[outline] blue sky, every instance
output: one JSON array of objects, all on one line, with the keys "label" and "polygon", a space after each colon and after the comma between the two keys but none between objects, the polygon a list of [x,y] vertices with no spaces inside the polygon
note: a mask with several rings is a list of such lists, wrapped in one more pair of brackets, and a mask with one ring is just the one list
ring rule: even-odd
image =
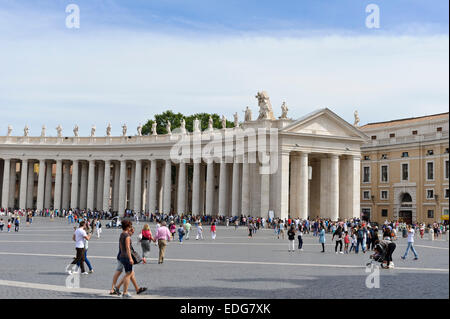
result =
[{"label": "blue sky", "polygon": [[[153,0],[143,1],[56,0],[28,1],[0,0],[0,134],[4,134],[9,123],[19,132],[28,123],[32,135],[39,135],[41,124],[46,124],[49,134],[56,134],[55,127],[61,123],[68,136],[76,121],[82,134],[87,134],[94,123],[99,133],[111,121],[114,134],[119,134],[122,121],[133,127],[168,108],[185,113],[213,111],[231,118],[233,113],[243,111],[248,104],[256,113],[255,92],[263,89],[269,91],[276,115],[283,100],[287,101],[291,117],[298,118],[317,108],[328,107],[351,123],[354,110],[358,109],[363,123],[442,112],[448,109],[448,1],[391,0],[369,1],[348,0],[274,1]],[[65,7],[72,2],[81,9],[81,28],[77,30],[65,28]],[[369,29],[365,27],[366,5],[376,3],[380,9],[380,29]]]}]

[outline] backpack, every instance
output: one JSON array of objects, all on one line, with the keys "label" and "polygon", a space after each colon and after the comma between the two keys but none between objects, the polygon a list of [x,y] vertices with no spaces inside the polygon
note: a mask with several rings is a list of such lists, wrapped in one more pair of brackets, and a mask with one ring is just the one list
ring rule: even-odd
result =
[{"label": "backpack", "polygon": [[358,239],[363,239],[364,235],[364,233],[362,229],[360,229],[359,231],[358,229],[357,236]]}]

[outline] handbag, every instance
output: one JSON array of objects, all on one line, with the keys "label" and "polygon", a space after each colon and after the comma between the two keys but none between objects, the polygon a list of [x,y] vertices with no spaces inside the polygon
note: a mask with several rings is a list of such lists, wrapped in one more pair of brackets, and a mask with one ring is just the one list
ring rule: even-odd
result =
[{"label": "handbag", "polygon": [[131,254],[133,261],[134,264],[138,264],[142,262],[142,259],[138,253],[133,249],[132,248]]}]

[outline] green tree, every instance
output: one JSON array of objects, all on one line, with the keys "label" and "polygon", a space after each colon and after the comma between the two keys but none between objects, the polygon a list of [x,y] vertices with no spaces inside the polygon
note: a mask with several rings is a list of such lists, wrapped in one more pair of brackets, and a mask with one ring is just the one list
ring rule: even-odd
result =
[{"label": "green tree", "polygon": [[[211,114],[207,113],[199,113],[187,116],[180,113],[174,113],[170,110],[169,110],[161,114],[156,114],[153,119],[147,121],[146,125],[143,125],[142,132],[143,135],[150,135],[152,126],[155,121],[157,124],[157,134],[167,134],[166,126],[169,120],[171,123],[171,130],[181,127],[181,121],[184,117],[186,124],[186,130],[189,132],[193,132],[193,123],[196,117],[198,118],[201,124],[200,127],[202,131],[208,128],[209,118],[211,116],[213,120],[213,128],[222,129],[221,118],[218,114],[214,113]],[[226,127],[230,128],[234,127],[234,123],[227,120]]]}]

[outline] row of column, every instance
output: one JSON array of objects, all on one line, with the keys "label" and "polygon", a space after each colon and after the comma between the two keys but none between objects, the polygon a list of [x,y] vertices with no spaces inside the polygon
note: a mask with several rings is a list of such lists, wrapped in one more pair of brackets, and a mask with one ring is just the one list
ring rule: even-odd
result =
[{"label": "row of column", "polygon": [[[250,164],[246,154],[239,163],[236,159],[232,164],[220,161],[217,173],[215,162],[179,162],[175,178],[176,192],[172,200],[172,163],[171,159],[161,160],[138,160],[132,161],[94,160],[82,161],[77,159],[70,161],[56,159],[53,198],[52,204],[53,161],[39,160],[36,209],[40,210],[51,207],[55,209],[70,208],[113,210],[122,213],[128,208],[137,211],[143,211],[145,198],[145,210],[151,212],[204,214],[209,215],[251,215],[267,216],[268,210],[273,210],[276,216],[284,218],[290,216],[304,218],[318,216],[330,218],[334,220],[345,215],[352,217],[359,211],[359,157],[340,158],[333,154],[312,159],[308,153],[300,152],[291,153],[287,152],[279,154],[275,175],[259,174],[259,164]],[[21,160],[21,166],[19,200],[19,209],[33,208],[35,160]],[[1,203],[2,208],[11,207],[14,203],[14,196],[16,181],[16,160],[4,159],[1,172],[3,176]],[[192,165],[191,206],[187,202],[189,193],[187,171],[187,165]],[[127,166],[131,162],[131,175]],[[174,212],[171,203],[176,202]]]}]

